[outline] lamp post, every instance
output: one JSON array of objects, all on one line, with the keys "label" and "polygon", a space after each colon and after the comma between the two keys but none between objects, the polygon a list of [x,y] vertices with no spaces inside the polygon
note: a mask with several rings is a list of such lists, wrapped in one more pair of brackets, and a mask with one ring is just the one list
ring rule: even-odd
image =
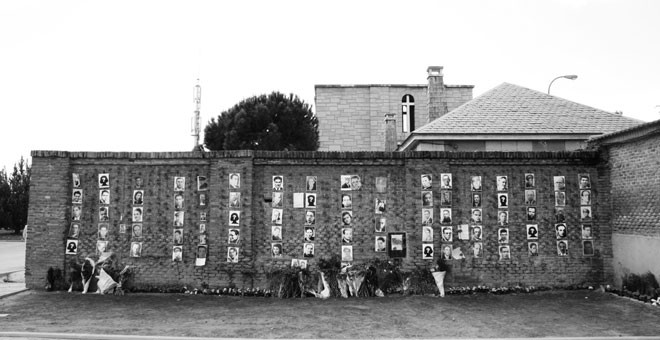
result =
[{"label": "lamp post", "polygon": [[579,76],[575,75],[564,75],[555,78],[551,81],[548,87],[548,94],[550,94],[550,90],[552,85],[554,81],[561,78],[564,78],[572,80],[578,79],[576,78]]}]

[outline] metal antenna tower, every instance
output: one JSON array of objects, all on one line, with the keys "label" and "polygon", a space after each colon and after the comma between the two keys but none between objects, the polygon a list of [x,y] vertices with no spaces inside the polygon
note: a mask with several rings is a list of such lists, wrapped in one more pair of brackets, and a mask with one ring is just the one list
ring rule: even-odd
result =
[{"label": "metal antenna tower", "polygon": [[194,145],[193,150],[196,150],[200,148],[200,142],[199,144],[200,134],[200,122],[201,100],[201,90],[200,81],[198,77],[197,81],[197,85],[194,86],[193,96],[193,100],[195,104],[195,110],[191,122],[191,134],[194,139]]}]

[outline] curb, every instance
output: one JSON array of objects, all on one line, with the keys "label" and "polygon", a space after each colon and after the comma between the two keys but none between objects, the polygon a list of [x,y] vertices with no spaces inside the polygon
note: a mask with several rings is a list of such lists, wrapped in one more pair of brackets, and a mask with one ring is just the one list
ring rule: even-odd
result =
[{"label": "curb", "polygon": [[[26,291],[30,289],[27,288],[22,288],[22,289],[12,292],[2,295],[0,295],[0,299],[1,299],[15,295]],[[2,333],[1,331],[0,333]]]}]

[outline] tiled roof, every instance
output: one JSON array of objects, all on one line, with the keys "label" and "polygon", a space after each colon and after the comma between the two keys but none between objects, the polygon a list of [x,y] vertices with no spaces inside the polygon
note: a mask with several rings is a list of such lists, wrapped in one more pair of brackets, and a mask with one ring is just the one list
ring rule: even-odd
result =
[{"label": "tiled roof", "polygon": [[507,83],[503,83],[468,102],[439,118],[414,131],[413,134],[437,134],[441,135],[454,134],[579,134],[597,135],[609,133],[632,127],[641,123],[641,121],[594,108],[523,87]]}]

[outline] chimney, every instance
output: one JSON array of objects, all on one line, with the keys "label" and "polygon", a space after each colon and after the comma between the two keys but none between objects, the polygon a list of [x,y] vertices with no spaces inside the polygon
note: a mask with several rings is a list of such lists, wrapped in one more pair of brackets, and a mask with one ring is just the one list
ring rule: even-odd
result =
[{"label": "chimney", "polygon": [[428,84],[427,94],[428,100],[428,123],[442,116],[447,113],[447,104],[445,100],[445,90],[443,78],[443,66],[430,66],[427,68],[428,78],[427,76]]},{"label": "chimney", "polygon": [[387,113],[385,116],[385,151],[390,152],[397,150],[397,142],[396,123],[395,114],[391,113]]}]

